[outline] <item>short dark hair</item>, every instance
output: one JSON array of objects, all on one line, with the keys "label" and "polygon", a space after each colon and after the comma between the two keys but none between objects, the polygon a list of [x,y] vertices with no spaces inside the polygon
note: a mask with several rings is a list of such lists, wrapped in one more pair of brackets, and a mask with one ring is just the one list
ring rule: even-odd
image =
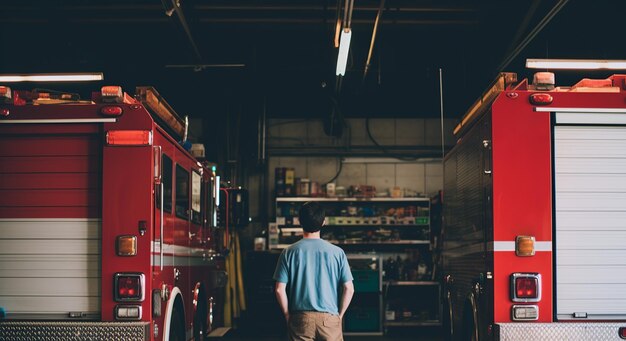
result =
[{"label": "short dark hair", "polygon": [[299,216],[300,224],[305,232],[315,232],[319,231],[323,225],[325,218],[325,212],[323,208],[316,202],[305,202],[301,207],[299,212]]}]

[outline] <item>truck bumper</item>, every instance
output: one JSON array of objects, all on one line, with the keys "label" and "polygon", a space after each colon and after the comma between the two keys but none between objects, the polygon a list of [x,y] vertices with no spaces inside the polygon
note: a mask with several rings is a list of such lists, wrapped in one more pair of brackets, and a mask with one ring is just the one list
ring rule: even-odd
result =
[{"label": "truck bumper", "polygon": [[33,321],[2,321],[0,324],[0,340],[7,341],[27,341],[69,340],[73,341],[84,340],[100,340],[104,341],[113,340],[125,341],[129,340],[134,341],[141,341],[150,340],[150,322],[55,322]]},{"label": "truck bumper", "polygon": [[626,323],[615,323],[611,322],[603,323],[580,323],[556,322],[554,323],[508,323],[496,324],[496,335],[496,339],[511,341],[520,341],[537,340],[548,341],[552,340],[557,341],[565,340],[572,341],[599,341],[622,340],[619,335],[619,327],[626,327]]}]

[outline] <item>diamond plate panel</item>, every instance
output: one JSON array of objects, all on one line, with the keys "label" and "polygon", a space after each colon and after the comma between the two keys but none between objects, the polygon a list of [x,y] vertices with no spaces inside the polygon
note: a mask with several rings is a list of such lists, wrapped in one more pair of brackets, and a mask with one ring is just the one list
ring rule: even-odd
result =
[{"label": "diamond plate panel", "polygon": [[0,340],[5,341],[44,341],[55,340],[78,341],[143,341],[149,339],[149,323],[139,322],[125,322],[121,323],[115,322],[12,322],[0,322]]},{"label": "diamond plate panel", "polygon": [[626,327],[626,323],[527,323],[504,323],[499,325],[500,340],[513,341],[527,341],[531,340],[552,341],[560,341],[564,340],[573,341],[601,341],[622,340],[618,334],[619,327]]}]

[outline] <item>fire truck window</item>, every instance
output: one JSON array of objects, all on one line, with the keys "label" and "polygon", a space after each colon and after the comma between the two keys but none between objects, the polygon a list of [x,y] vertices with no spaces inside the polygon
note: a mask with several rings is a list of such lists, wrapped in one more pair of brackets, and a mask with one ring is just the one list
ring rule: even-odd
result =
[{"label": "fire truck window", "polygon": [[192,175],[191,209],[192,217],[192,221],[198,224],[202,223],[201,222],[201,197],[202,179],[200,174],[194,171],[193,170]]},{"label": "fire truck window", "polygon": [[[172,160],[167,156],[163,153],[162,162],[162,179],[164,191],[164,203],[165,211],[171,213],[172,207]],[[160,186],[157,186],[156,207],[160,209]]]},{"label": "fire truck window", "polygon": [[176,177],[176,202],[175,207],[177,217],[188,219],[189,217],[189,172],[179,165],[177,165],[175,179]]}]

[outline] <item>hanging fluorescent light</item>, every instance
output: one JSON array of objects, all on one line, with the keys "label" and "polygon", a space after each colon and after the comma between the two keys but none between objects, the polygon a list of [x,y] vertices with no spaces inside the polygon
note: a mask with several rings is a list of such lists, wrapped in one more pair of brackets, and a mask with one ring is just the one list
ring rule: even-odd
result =
[{"label": "hanging fluorescent light", "polygon": [[69,73],[67,74],[16,74],[0,75],[0,82],[67,82],[90,81],[99,81],[103,80],[103,73]]},{"label": "hanging fluorescent light", "polygon": [[582,69],[587,70],[598,69],[621,70],[626,69],[626,60],[596,60],[574,59],[526,59],[526,67],[532,69]]},{"label": "hanging fluorescent light", "polygon": [[336,71],[336,75],[344,76],[345,74],[348,56],[349,49],[351,38],[351,28],[346,28],[342,30],[339,49],[337,64]]}]

